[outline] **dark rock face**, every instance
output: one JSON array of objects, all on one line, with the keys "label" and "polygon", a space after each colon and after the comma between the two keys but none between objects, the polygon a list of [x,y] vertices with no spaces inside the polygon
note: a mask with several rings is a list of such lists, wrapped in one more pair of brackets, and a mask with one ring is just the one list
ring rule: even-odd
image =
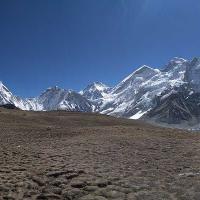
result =
[{"label": "dark rock face", "polygon": [[154,105],[150,111],[142,118],[148,120],[158,123],[163,123],[171,125],[181,125],[178,127],[184,128],[186,124],[192,127],[194,126],[197,127],[200,122],[200,58],[195,58],[190,62],[186,62],[186,68],[184,72],[184,84],[174,88],[168,89],[163,92],[158,96],[155,97],[153,101]]},{"label": "dark rock face", "polygon": [[177,91],[173,91],[165,96],[165,94],[160,95],[162,96],[157,96],[154,100],[154,108],[143,118],[145,119],[149,118],[153,119],[157,122],[161,122],[171,124],[180,124],[185,121],[186,122],[194,121],[198,122],[199,121],[200,113],[200,93],[196,93],[186,86],[179,88]]},{"label": "dark rock face", "polygon": [[15,106],[16,105],[10,104],[6,104],[4,105],[0,105],[0,107],[8,109],[20,109]]},{"label": "dark rock face", "polygon": [[198,58],[194,58],[192,61],[187,64],[187,66],[185,74],[184,81],[188,83],[192,89],[193,88],[196,92],[200,92],[200,59]]}]

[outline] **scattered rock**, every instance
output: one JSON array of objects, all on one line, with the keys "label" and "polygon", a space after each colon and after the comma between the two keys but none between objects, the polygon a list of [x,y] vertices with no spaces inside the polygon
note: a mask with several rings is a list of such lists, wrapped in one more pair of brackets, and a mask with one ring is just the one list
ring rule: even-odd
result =
[{"label": "scattered rock", "polygon": [[47,200],[48,199],[46,195],[44,194],[40,194],[36,196],[36,200]]},{"label": "scattered rock", "polygon": [[67,173],[66,171],[55,171],[47,173],[47,176],[52,177],[57,177],[63,175]]},{"label": "scattered rock", "polygon": [[42,190],[44,193],[51,193],[59,195],[62,193],[62,189],[58,187],[49,187],[49,186],[45,188]]},{"label": "scattered rock", "polygon": [[40,178],[36,176],[33,176],[31,177],[34,182],[35,182],[40,186],[44,186],[45,185],[45,181]]},{"label": "scattered rock", "polygon": [[54,194],[46,194],[46,196],[48,200],[53,200],[60,199],[62,198],[58,195]]},{"label": "scattered rock", "polygon": [[97,186],[102,188],[107,186],[107,185],[111,184],[111,182],[106,180],[101,179],[103,180],[100,179],[98,180],[96,180],[94,184],[97,185]]},{"label": "scattered rock", "polygon": [[72,179],[79,176],[79,174],[77,173],[69,173],[71,174],[67,174],[65,177],[68,179]]},{"label": "scattered rock", "polygon": [[84,190],[89,192],[93,192],[97,190],[98,189],[100,188],[97,186],[87,186],[83,188],[85,189]]},{"label": "scattered rock", "polygon": [[36,199],[37,200],[54,200],[61,199],[61,197],[55,194],[41,194],[37,196]]},{"label": "scattered rock", "polygon": [[6,200],[15,200],[15,198],[11,196],[4,196],[3,199]]},{"label": "scattered rock", "polygon": [[124,199],[126,195],[124,193],[114,190],[107,190],[103,192],[103,196],[107,197],[108,198],[117,199],[115,198]]},{"label": "scattered rock", "polygon": [[8,192],[9,190],[10,189],[4,186],[0,185],[0,192]]},{"label": "scattered rock", "polygon": [[63,182],[62,180],[54,180],[51,184],[51,185],[59,187]]},{"label": "scattered rock", "polygon": [[107,200],[105,197],[101,196],[97,196],[90,194],[85,196],[84,196],[79,199],[82,200]]},{"label": "scattered rock", "polygon": [[81,189],[76,188],[72,188],[66,191],[63,191],[62,196],[63,196],[65,200],[72,200],[76,198],[79,198],[84,195],[83,191],[79,190]]},{"label": "scattered rock", "polygon": [[76,188],[82,188],[86,186],[87,184],[85,181],[77,180],[75,182],[74,180],[71,184],[71,187]]},{"label": "scattered rock", "polygon": [[127,196],[127,200],[136,200],[136,198],[135,193],[129,193]]}]

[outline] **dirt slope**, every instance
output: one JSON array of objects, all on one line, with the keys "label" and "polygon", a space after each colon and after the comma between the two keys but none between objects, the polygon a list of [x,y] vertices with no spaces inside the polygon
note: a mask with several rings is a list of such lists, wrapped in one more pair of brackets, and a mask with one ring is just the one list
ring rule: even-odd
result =
[{"label": "dirt slope", "polygon": [[191,199],[200,200],[200,134],[155,127],[131,120],[119,119],[93,114],[58,112],[27,112],[15,110],[8,110],[1,108],[0,111],[0,199],[31,199],[102,200],[161,200],[176,199],[185,200]]}]

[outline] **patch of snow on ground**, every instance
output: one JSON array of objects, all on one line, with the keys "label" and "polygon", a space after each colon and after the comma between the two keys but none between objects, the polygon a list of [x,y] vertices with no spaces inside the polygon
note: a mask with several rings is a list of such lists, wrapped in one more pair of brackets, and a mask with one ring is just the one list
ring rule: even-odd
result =
[{"label": "patch of snow on ground", "polygon": [[142,117],[147,111],[141,112],[143,111],[140,111],[128,119],[138,119]]}]

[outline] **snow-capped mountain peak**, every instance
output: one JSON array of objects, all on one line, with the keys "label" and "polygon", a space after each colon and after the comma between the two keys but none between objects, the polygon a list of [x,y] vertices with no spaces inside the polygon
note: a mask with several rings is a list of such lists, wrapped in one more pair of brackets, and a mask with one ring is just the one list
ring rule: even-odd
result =
[{"label": "snow-capped mountain peak", "polygon": [[129,88],[139,88],[141,85],[143,83],[151,78],[160,72],[160,70],[156,69],[154,69],[146,65],[143,65],[137,69],[132,73],[120,82],[117,86],[113,88],[113,93],[117,94],[122,93],[123,93],[123,91],[128,89]]},{"label": "snow-capped mountain peak", "polygon": [[131,80],[129,79],[133,79],[136,77],[134,76],[140,75],[140,76],[154,72],[158,72],[159,71],[158,69],[154,69],[146,65],[142,65],[142,66],[138,68],[124,79],[121,81],[123,83],[129,81]]},{"label": "snow-capped mountain peak", "polygon": [[1,104],[5,104],[12,103],[13,99],[13,95],[5,85],[0,81],[0,100]]},{"label": "snow-capped mountain peak", "polygon": [[100,82],[95,82],[91,84],[86,87],[92,91],[94,90],[103,91],[109,88],[109,87],[104,84]]},{"label": "snow-capped mountain peak", "polygon": [[100,98],[102,98],[106,95],[111,91],[111,88],[100,82],[95,82],[87,86],[84,90],[80,91],[80,94],[87,98],[88,99],[92,101],[94,101]]},{"label": "snow-capped mountain peak", "polygon": [[183,58],[177,57],[173,57],[175,58],[171,59],[169,63],[173,64],[174,65],[181,64],[185,62],[187,62],[187,60]]},{"label": "snow-capped mountain peak", "polygon": [[22,99],[20,97],[14,96],[6,86],[0,81],[0,105],[7,104],[12,104],[19,108],[25,109],[24,108],[23,103],[24,103]]},{"label": "snow-capped mountain peak", "polygon": [[153,71],[154,73],[156,69],[154,69],[146,65],[144,65],[140,67],[133,72],[134,76],[136,74],[143,74],[148,73]]},{"label": "snow-capped mountain peak", "polygon": [[[178,68],[182,68],[181,67],[186,65],[188,61],[188,60],[182,58],[176,57],[174,57],[174,58],[170,60],[168,64],[166,65],[162,71],[168,71],[173,70]],[[184,69],[185,71],[185,68]]]},{"label": "snow-capped mountain peak", "polygon": [[11,95],[11,93],[7,87],[0,81],[0,91],[3,92],[10,93]]},{"label": "snow-capped mountain peak", "polygon": [[58,90],[62,89],[58,86],[54,86],[47,88],[47,90]]}]

